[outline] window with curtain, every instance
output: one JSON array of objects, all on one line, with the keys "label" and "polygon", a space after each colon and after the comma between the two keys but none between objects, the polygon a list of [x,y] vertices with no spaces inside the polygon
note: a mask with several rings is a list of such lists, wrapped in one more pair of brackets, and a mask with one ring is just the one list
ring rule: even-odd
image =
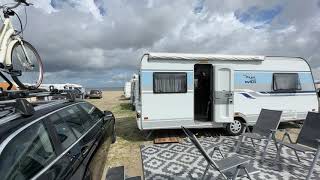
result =
[{"label": "window with curtain", "polygon": [[153,89],[154,93],[186,93],[187,91],[187,73],[171,73],[159,72],[155,72],[153,75],[154,80],[153,86],[154,84]]},{"label": "window with curtain", "polygon": [[273,76],[273,89],[276,91],[293,92],[291,91],[301,90],[301,86],[299,78],[299,75],[296,73],[274,73]]}]

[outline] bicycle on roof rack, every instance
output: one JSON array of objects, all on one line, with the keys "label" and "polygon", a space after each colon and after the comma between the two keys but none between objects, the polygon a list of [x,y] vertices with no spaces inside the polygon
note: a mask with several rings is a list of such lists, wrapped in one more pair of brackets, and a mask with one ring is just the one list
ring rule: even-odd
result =
[{"label": "bicycle on roof rack", "polygon": [[[0,75],[3,79],[9,83],[9,91],[12,86],[12,84],[9,79],[4,76],[2,72],[8,73],[19,87],[21,89],[34,89],[38,88],[41,84],[43,79],[43,67],[41,59],[36,49],[29,43],[23,39],[23,30],[22,23],[20,18],[17,13],[12,10],[23,4],[26,6],[33,5],[23,0],[15,0],[16,3],[12,6],[5,4],[0,7],[3,11],[4,20],[3,21],[3,25],[0,30]],[[14,17],[13,16],[17,17],[19,21],[21,30],[19,31],[15,30],[11,22],[10,17]]]}]

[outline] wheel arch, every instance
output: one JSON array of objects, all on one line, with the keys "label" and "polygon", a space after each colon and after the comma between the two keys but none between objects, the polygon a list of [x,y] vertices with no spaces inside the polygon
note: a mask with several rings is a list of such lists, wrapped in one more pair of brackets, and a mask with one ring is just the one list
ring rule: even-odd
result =
[{"label": "wheel arch", "polygon": [[240,121],[242,123],[246,123],[247,124],[246,116],[244,114],[240,113],[235,113],[234,119],[236,119]]}]

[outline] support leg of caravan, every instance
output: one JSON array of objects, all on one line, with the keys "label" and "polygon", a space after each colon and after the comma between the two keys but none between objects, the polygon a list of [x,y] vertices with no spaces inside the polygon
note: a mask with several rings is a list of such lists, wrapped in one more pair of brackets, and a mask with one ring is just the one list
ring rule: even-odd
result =
[{"label": "support leg of caravan", "polygon": [[152,136],[153,132],[152,130],[148,131],[144,131],[143,133],[143,136],[145,140],[150,140],[148,139]]}]

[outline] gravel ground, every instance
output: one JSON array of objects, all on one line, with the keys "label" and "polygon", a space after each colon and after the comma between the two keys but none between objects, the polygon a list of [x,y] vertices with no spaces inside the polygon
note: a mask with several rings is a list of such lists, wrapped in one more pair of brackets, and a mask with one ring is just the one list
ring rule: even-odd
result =
[{"label": "gravel ground", "polygon": [[[116,127],[117,139],[116,143],[112,144],[108,152],[105,143],[100,147],[93,160],[93,179],[101,179],[106,180],[104,178],[109,167],[121,166],[125,166],[125,173],[129,176],[143,176],[140,149],[140,144],[151,144],[153,141],[146,141],[144,137],[137,127],[135,119],[135,112],[130,109],[129,101],[124,99],[122,95],[122,91],[103,91],[103,99],[91,99],[87,100],[102,110],[111,110],[114,114],[116,118]],[[292,123],[282,123],[278,129],[286,129],[290,134],[294,142],[300,130],[300,126],[296,124]],[[212,129],[207,129],[205,130],[197,130],[196,134],[199,136],[207,136],[212,134]],[[283,132],[278,131],[276,135],[280,140],[282,138]],[[224,130],[219,129],[218,132],[225,133]],[[177,133],[183,136],[179,130]]]}]

